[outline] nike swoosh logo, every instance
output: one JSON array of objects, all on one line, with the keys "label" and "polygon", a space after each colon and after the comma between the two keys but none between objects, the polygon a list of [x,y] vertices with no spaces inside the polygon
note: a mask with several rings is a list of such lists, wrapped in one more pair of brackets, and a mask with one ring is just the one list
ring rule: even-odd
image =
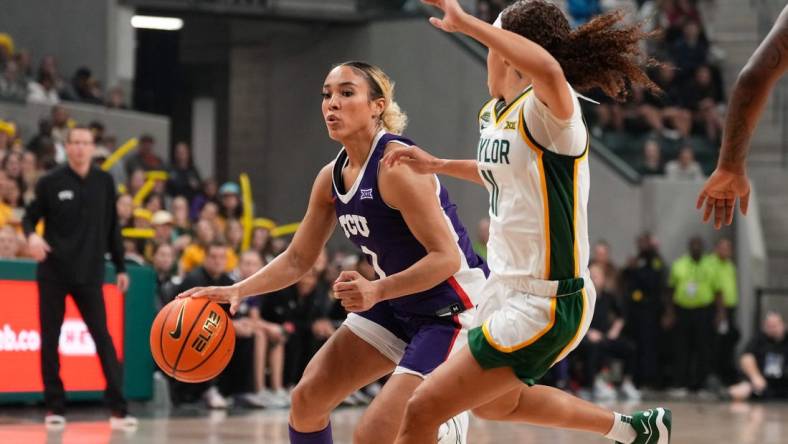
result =
[{"label": "nike swoosh logo", "polygon": [[176,323],[175,330],[168,333],[174,339],[179,339],[181,335],[182,331],[182,325],[185,308],[187,302],[185,301],[181,306]]},{"label": "nike swoosh logo", "polygon": [[641,425],[642,425],[644,434],[648,434],[650,433],[644,422],[641,420],[640,419]]}]

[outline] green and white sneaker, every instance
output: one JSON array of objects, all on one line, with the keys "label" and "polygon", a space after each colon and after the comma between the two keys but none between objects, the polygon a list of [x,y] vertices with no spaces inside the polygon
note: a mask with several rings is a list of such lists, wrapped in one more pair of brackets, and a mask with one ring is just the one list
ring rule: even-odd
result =
[{"label": "green and white sneaker", "polygon": [[[626,418],[635,431],[637,435],[632,444],[669,444],[672,425],[672,417],[671,410],[659,407],[657,408],[637,412]],[[623,444],[618,442],[615,444]]]}]

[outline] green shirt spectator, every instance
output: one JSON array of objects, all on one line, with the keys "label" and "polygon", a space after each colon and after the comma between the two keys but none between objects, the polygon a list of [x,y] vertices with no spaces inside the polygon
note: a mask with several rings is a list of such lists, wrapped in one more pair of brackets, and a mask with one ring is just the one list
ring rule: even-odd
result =
[{"label": "green shirt spectator", "polygon": [[721,292],[725,308],[732,308],[737,306],[739,301],[738,294],[736,271],[736,267],[732,261],[720,258],[717,254],[710,254],[707,258],[713,271],[713,284],[715,292]]},{"label": "green shirt spectator", "polygon": [[669,281],[669,286],[674,289],[674,302],[679,308],[690,309],[706,307],[714,303],[716,286],[714,281],[716,269],[708,256],[696,260],[689,253],[676,260],[672,266]]}]

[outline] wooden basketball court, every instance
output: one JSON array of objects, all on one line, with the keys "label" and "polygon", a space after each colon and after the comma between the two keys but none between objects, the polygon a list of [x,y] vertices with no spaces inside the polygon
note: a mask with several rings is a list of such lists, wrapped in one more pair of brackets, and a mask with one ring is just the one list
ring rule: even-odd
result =
[{"label": "wooden basketball court", "polygon": [[[36,409],[0,409],[0,444],[147,444],[151,443],[188,444],[204,443],[211,444],[288,444],[287,411],[245,410],[216,411],[198,410],[157,410],[141,407],[132,410],[140,419],[140,427],[134,432],[111,431],[104,412],[91,407],[76,409],[68,414],[68,424],[63,431],[47,431],[42,424],[43,411]],[[674,426],[672,444],[775,444],[788,442],[788,404],[745,404],[681,402],[660,404],[673,409]],[[553,430],[518,424],[495,423],[472,419],[468,443],[473,444],[512,443],[535,444],[575,444],[579,443],[600,444],[612,442],[602,438],[582,433]],[[350,443],[354,426],[361,416],[364,408],[342,408],[332,416],[335,443]],[[615,405],[614,409],[628,411],[639,409],[638,405]]]}]

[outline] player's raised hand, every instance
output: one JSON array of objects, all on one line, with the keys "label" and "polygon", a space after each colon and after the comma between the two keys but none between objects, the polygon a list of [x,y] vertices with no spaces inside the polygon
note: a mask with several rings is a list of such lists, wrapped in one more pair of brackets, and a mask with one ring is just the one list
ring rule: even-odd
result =
[{"label": "player's raised hand", "polygon": [[750,192],[749,178],[744,173],[738,174],[718,167],[707,180],[699,195],[696,205],[697,210],[705,205],[703,221],[707,223],[714,212],[714,227],[718,230],[723,224],[731,225],[737,199],[739,199],[740,210],[743,215],[747,214]]},{"label": "player's raised hand", "polygon": [[446,160],[440,159],[416,146],[406,147],[402,146],[398,146],[387,151],[381,161],[385,166],[390,167],[402,164],[409,166],[415,172],[421,174],[435,174],[439,172],[440,167],[446,163]]},{"label": "player's raised hand", "polygon": [[232,285],[230,286],[221,286],[199,287],[195,287],[185,291],[177,295],[177,298],[185,298],[189,297],[194,298],[206,298],[219,303],[230,303],[230,313],[234,315],[237,310],[241,300],[240,294],[238,288]]},{"label": "player's raised hand", "polygon": [[382,295],[380,289],[379,281],[369,281],[356,271],[343,271],[333,285],[334,297],[340,300],[343,307],[350,312],[360,312],[368,310],[380,300]]},{"label": "player's raised hand", "polygon": [[460,31],[465,19],[467,19],[468,15],[459,4],[457,0],[422,0],[422,3],[433,6],[444,12],[443,18],[431,17],[429,20],[432,25],[446,32],[455,32]]}]

